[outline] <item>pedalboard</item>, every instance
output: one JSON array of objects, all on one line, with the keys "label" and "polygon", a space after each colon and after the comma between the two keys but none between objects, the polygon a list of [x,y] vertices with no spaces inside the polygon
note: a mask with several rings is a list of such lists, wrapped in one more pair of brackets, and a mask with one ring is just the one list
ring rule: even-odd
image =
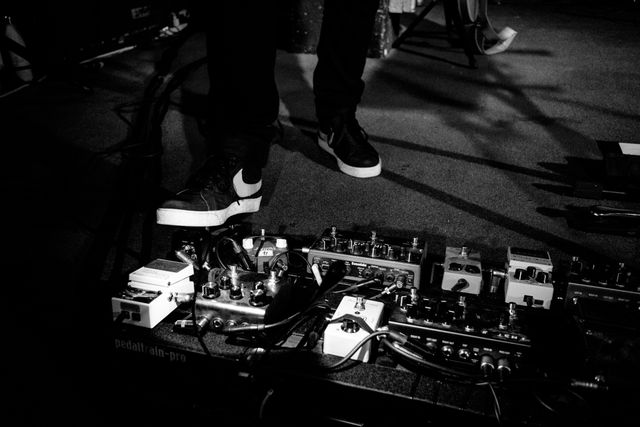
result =
[{"label": "pedalboard", "polygon": [[[372,300],[368,300],[359,296],[344,296],[335,311],[330,322],[325,329],[323,339],[323,353],[343,357],[353,350],[356,345],[379,327],[384,309],[384,303]],[[349,358],[367,363],[371,359],[373,343],[369,340]]]},{"label": "pedalboard", "polygon": [[541,307],[545,309],[550,309],[554,294],[554,287],[552,283],[553,264],[549,253],[545,251],[532,250],[512,247],[510,246],[507,253],[507,276],[505,282],[505,302],[508,303],[512,302],[518,305],[525,306]]},{"label": "pedalboard", "polygon": [[195,299],[197,323],[206,325],[215,332],[223,331],[225,327],[241,326],[264,323],[266,309],[280,289],[280,280],[276,276],[274,271],[270,274],[243,271],[233,265],[219,276],[209,275],[210,280],[203,284],[200,292]]},{"label": "pedalboard", "polygon": [[340,231],[334,226],[325,231],[311,246],[308,251],[308,263],[317,265],[322,273],[326,272],[331,264],[337,260],[343,260],[347,267],[345,281],[355,281],[379,278],[382,285],[377,287],[372,286],[372,289],[382,289],[394,284],[399,284],[403,287],[420,287],[421,279],[427,253],[427,243],[415,237],[411,240],[379,236],[375,231],[365,234],[347,231]]},{"label": "pedalboard", "polygon": [[420,294],[416,289],[410,289],[408,293],[398,293],[388,321],[389,329],[401,332],[419,342],[437,360],[471,370],[478,369],[481,365],[485,367],[519,369],[526,364],[531,352],[532,341],[526,330],[526,323],[522,309],[515,304],[498,304],[482,300],[472,295],[462,295],[453,292],[443,291],[433,293],[428,296]]},{"label": "pedalboard", "polygon": [[446,252],[441,287],[444,290],[470,294],[479,295],[482,289],[482,266],[479,253],[466,247],[447,247]]}]

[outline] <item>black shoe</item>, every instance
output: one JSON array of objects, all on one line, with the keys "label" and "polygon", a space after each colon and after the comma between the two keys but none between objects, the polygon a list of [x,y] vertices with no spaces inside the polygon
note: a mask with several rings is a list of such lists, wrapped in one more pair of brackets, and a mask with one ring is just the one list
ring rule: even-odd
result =
[{"label": "black shoe", "polygon": [[321,126],[318,132],[318,143],[321,148],[336,158],[339,169],[345,174],[359,178],[365,178],[378,176],[381,172],[381,160],[376,150],[368,141],[368,136],[364,130],[359,125],[355,117],[344,124],[325,128]]},{"label": "black shoe", "polygon": [[236,157],[218,155],[210,158],[205,165],[188,184],[188,188],[178,193],[174,199],[167,200],[157,209],[156,216],[158,224],[178,226],[206,227],[223,225],[229,217],[239,214],[257,212],[260,206],[262,196],[261,189],[262,181],[260,168],[241,163]]}]

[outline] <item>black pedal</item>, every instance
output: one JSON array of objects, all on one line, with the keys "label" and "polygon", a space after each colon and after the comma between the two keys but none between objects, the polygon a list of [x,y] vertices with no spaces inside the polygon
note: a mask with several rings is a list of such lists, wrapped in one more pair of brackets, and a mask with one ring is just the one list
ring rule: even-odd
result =
[{"label": "black pedal", "polygon": [[377,235],[375,231],[367,234],[345,231],[339,231],[335,226],[325,230],[319,238],[309,247],[308,258],[309,263],[318,265],[321,271],[325,272],[334,261],[341,260],[346,264],[347,270],[345,281],[357,282],[365,279],[380,278],[379,285],[371,289],[380,290],[397,283],[402,287],[420,287],[427,253],[427,243],[416,237],[410,240]]},{"label": "black pedal", "polygon": [[443,291],[424,295],[412,288],[409,292],[400,293],[396,295],[395,303],[388,322],[389,328],[403,333],[418,342],[438,361],[474,372],[479,373],[481,365],[497,367],[511,371],[519,370],[528,365],[531,352],[532,340],[527,331],[526,310],[514,304],[506,304],[490,303],[472,295],[462,295],[453,292]]},{"label": "black pedal", "polygon": [[[623,263],[594,263],[579,257],[572,257],[567,277],[565,301],[565,308],[568,312],[578,316],[585,321],[605,325],[611,327],[616,325],[620,328],[637,330],[640,326],[640,272],[628,267]],[[635,320],[630,322],[630,318]]]}]

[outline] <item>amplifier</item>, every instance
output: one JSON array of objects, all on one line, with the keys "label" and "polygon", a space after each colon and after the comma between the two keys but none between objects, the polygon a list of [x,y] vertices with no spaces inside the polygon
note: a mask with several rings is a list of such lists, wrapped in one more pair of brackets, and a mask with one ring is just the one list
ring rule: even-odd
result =
[{"label": "amplifier", "polygon": [[326,272],[331,264],[337,260],[341,260],[345,262],[347,269],[345,281],[354,281],[379,278],[382,286],[371,286],[372,289],[381,289],[394,284],[400,284],[400,287],[413,287],[420,288],[427,252],[427,243],[415,237],[410,240],[377,235],[374,230],[367,234],[345,231],[339,231],[333,226],[324,231],[322,235],[314,242],[308,250],[308,260],[310,264],[317,264],[322,272]]},{"label": "amplifier", "polygon": [[525,310],[514,303],[507,304],[488,302],[474,296],[445,291],[429,296],[420,295],[414,288],[408,293],[398,293],[388,321],[389,328],[400,332],[420,342],[437,360],[471,370],[490,369],[506,369],[510,372],[526,365],[531,352],[532,340],[527,332]]}]

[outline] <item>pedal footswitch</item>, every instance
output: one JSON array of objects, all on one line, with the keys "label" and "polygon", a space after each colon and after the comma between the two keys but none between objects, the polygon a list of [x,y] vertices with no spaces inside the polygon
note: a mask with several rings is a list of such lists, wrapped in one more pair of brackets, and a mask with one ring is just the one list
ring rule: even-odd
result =
[{"label": "pedal footswitch", "polygon": [[[324,333],[323,344],[323,353],[343,357],[353,350],[356,345],[379,327],[384,309],[384,304],[378,301],[370,300],[355,296],[345,296],[341,301]],[[370,360],[374,343],[369,340],[351,356],[351,359],[366,362]]]}]

